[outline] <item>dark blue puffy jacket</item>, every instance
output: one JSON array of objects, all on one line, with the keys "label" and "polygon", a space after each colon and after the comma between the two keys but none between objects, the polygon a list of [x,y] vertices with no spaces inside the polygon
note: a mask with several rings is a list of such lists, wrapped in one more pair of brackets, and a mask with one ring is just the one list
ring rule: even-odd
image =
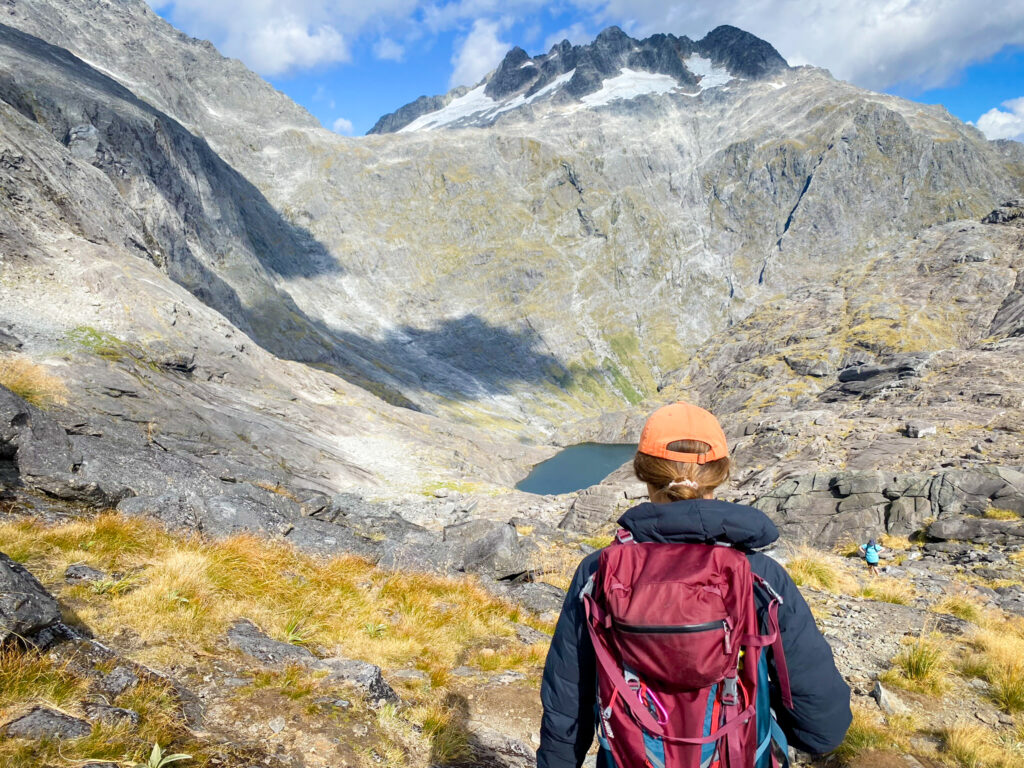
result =
[{"label": "dark blue puffy jacket", "polygon": [[[791,745],[818,755],[838,747],[851,723],[850,690],[835,667],[831,649],[817,628],[806,602],[784,568],[767,556],[751,550],[747,553],[753,572],[765,579],[783,597],[779,620],[790,679],[794,709],[786,711],[773,690],[773,707]],[[541,692],[544,709],[537,758],[538,768],[579,768],[594,739],[596,683],[595,659],[579,593],[598,565],[597,552],[583,559],[569,588],[546,661]],[[627,511],[617,522],[640,542],[727,542],[745,551],[768,546],[778,538],[778,531],[770,519],[756,508],[714,500],[691,500],[662,504],[644,503]],[[760,611],[767,606],[762,590],[756,590]]]}]

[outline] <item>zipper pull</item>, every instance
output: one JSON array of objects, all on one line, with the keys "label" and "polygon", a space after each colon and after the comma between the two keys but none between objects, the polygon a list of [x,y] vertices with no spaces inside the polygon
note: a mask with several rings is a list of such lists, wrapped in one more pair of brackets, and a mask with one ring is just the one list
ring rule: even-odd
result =
[{"label": "zipper pull", "polygon": [[724,639],[724,653],[728,656],[731,652],[731,635],[732,627],[728,618],[723,619]]}]

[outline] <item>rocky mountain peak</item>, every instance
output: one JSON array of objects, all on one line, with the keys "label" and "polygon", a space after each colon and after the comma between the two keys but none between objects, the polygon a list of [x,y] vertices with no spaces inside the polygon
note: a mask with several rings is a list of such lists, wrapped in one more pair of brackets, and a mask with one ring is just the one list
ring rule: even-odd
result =
[{"label": "rocky mountain peak", "polygon": [[510,50],[497,68],[473,89],[460,88],[441,96],[423,97],[380,119],[369,133],[381,133],[491,125],[499,118],[524,113],[543,104],[562,105],[563,109],[594,108],[646,94],[681,94],[692,97],[709,88],[722,86],[734,79],[761,79],[788,68],[786,61],[769,43],[733,26],[720,26],[696,43],[684,35],[656,34],[642,40],[633,39],[617,26],[604,29],[590,44],[573,45],[566,39],[551,48],[548,53],[532,57],[518,46]]},{"label": "rocky mountain peak", "polygon": [[726,68],[731,72],[739,76],[758,78],[766,76],[788,67],[787,63],[771,44],[741,29],[728,25],[721,25],[710,32],[697,44],[698,50],[715,64]]}]

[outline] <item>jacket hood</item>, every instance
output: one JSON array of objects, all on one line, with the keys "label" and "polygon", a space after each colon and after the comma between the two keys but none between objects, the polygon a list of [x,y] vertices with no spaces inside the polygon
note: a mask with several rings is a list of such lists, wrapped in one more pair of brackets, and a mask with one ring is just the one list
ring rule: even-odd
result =
[{"label": "jacket hood", "polygon": [[637,540],[664,543],[723,541],[744,549],[755,549],[767,546],[778,539],[779,533],[774,523],[762,512],[755,508],[719,500],[697,499],[658,504],[648,502],[629,509],[618,519],[618,524],[632,533]]}]

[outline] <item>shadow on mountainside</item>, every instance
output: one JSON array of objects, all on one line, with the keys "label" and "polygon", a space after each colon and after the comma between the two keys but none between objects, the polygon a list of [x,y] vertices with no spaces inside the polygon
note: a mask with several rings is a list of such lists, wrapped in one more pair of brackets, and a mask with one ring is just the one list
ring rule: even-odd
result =
[{"label": "shadow on mountainside", "polygon": [[[139,224],[123,232],[103,232],[103,236],[163,268],[169,277],[205,304],[221,313],[263,348],[279,357],[322,367],[396,405],[417,409],[415,393],[430,393],[457,400],[475,400],[512,392],[512,382],[546,382],[564,389],[581,377],[601,377],[600,388],[610,387],[614,377],[601,369],[570,368],[544,349],[544,340],[525,322],[518,328],[499,327],[474,314],[445,319],[426,329],[407,325],[387,330],[377,339],[334,327],[302,311],[288,292],[260,271],[284,278],[312,278],[344,271],[322,243],[281,216],[263,195],[203,140],[114,80],[63,49],[0,23],[0,98],[65,147],[70,154],[100,170],[114,186]],[[40,161],[14,173],[14,181],[53,202],[70,231],[90,215],[89,187],[54,180],[54,170]]]},{"label": "shadow on mountainside", "polygon": [[[326,369],[396,405],[419,409],[403,392],[424,392],[459,400],[475,400],[512,393],[514,382],[543,383],[565,389],[587,378],[607,378],[603,369],[595,367],[569,366],[545,349],[544,339],[525,322],[518,328],[499,327],[474,313],[455,318],[446,318],[427,328],[404,325],[388,329],[377,339],[333,327],[322,321],[302,315],[302,323],[308,323],[307,332],[332,345],[330,352],[312,359],[297,357],[287,343],[267,348],[275,354]],[[252,314],[280,315],[280,308],[262,304]]]},{"label": "shadow on mountainside", "polygon": [[[228,260],[240,241],[266,271],[285,278],[310,277],[342,271],[340,266],[309,232],[283,219],[257,188],[219,156],[203,138],[194,135],[174,119],[137,97],[129,90],[64,49],[0,23],[0,59],[11,65],[0,69],[0,98],[42,127],[77,156],[105,173],[144,222],[154,245],[158,244],[172,278],[190,288],[210,278],[210,269],[198,263],[186,239],[193,239],[219,258]],[[139,209],[141,203],[150,203],[145,193],[163,198],[164,210]]]}]

